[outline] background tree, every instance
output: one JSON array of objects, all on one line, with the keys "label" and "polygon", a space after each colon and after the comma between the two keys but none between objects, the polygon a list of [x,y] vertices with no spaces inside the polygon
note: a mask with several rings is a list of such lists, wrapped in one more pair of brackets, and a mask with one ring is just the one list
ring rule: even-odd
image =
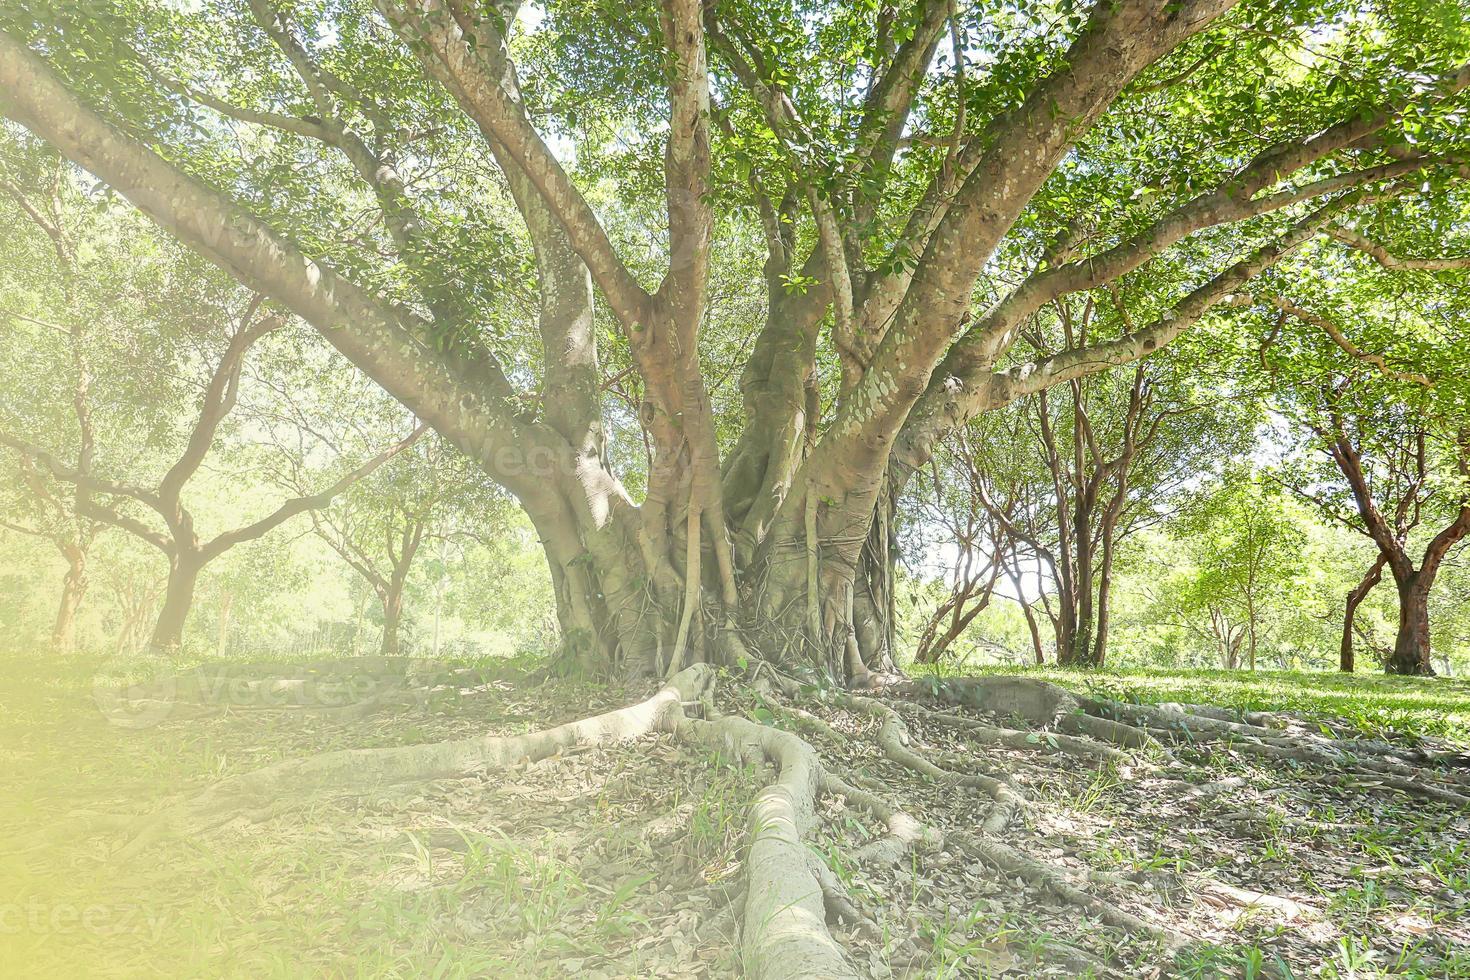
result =
[{"label": "background tree", "polygon": [[1346,240],[1342,246],[1317,250],[1309,268],[1303,261],[1284,271],[1272,302],[1279,314],[1267,334],[1260,361],[1280,382],[1276,402],[1309,435],[1297,464],[1286,471],[1290,485],[1333,518],[1369,537],[1379,553],[1346,600],[1339,666],[1351,670],[1353,623],[1358,606],[1387,568],[1399,594],[1399,625],[1387,669],[1394,673],[1433,673],[1428,599],[1442,562],[1470,531],[1470,418],[1464,346],[1455,335],[1468,309],[1461,268],[1470,268],[1470,261],[1435,258],[1421,270],[1355,231],[1336,227],[1334,237]]},{"label": "background tree", "polygon": [[[0,171],[0,202],[6,227],[23,229],[5,240],[5,261],[12,272],[4,286],[1,314],[9,321],[9,329],[56,351],[62,370],[29,378],[32,385],[47,389],[35,404],[13,408],[24,413],[27,431],[47,433],[72,448],[79,472],[90,472],[94,464],[96,436],[91,407],[93,371],[87,335],[112,319],[107,302],[108,286],[116,282],[114,270],[93,250],[106,230],[81,200],[66,165],[34,144],[8,141]],[[50,638],[54,649],[69,650],[74,644],[76,615],[88,590],[92,544],[104,525],[86,513],[88,489],[61,484],[31,459],[7,453],[6,462],[13,465],[0,508],[5,528],[48,541],[67,565]]]},{"label": "background tree", "polygon": [[[905,527],[914,531],[909,548],[918,553],[937,552],[941,564],[946,566],[946,591],[925,618],[912,659],[919,664],[937,664],[975,618],[987,608],[1003,575],[1015,562],[1015,547],[1005,526],[1016,517],[1020,487],[1014,485],[990,490],[980,451],[961,434],[952,451],[937,452],[926,471],[911,485],[912,508],[905,513]],[[995,448],[999,444],[988,439],[983,444]]]},{"label": "background tree", "polygon": [[484,493],[474,473],[467,472],[454,449],[431,438],[406,451],[393,466],[383,468],[353,486],[328,507],[310,512],[314,531],[369,585],[381,608],[382,630],[379,652],[386,656],[398,656],[405,595],[410,576],[426,550],[434,552],[435,576],[431,587],[435,624],[433,643],[437,648],[437,627],[442,608],[447,547],[472,534],[476,515],[485,526],[493,513],[495,495]]},{"label": "background tree", "polygon": [[[1252,435],[1251,398],[1228,399],[1206,393],[1205,352],[1194,350],[1188,353],[1069,382],[1018,403],[1006,412],[988,412],[983,421],[1009,419],[1009,432],[977,428],[983,420],[970,423],[974,434],[960,443],[976,475],[969,482],[970,504],[987,510],[1015,596],[1033,591],[1052,628],[1059,664],[1097,667],[1105,661],[1109,636],[1114,565],[1131,536],[1169,515],[1184,484],[1219,458],[1242,452]],[[1103,318],[1090,303],[1073,310],[1059,310],[1051,324],[1069,335],[1064,343],[1086,343],[1085,333]],[[1039,566],[1024,586],[1020,569],[1029,559]],[[1034,620],[1030,603],[1021,611]]]},{"label": "background tree", "polygon": [[[1274,485],[1247,471],[1236,469],[1227,472],[1216,485],[1192,497],[1171,524],[1170,533],[1183,541],[1192,562],[1177,602],[1182,614],[1194,623],[1203,620],[1219,648],[1222,668],[1232,669],[1240,666],[1243,652],[1245,666],[1255,671],[1260,644],[1278,617],[1273,614],[1301,571],[1306,537],[1291,507]],[[1180,588],[1177,578],[1166,589]]]},{"label": "background tree", "polygon": [[[62,351],[53,343],[11,347],[13,369],[45,378],[51,371],[48,359],[63,357],[65,383],[59,406],[20,388],[9,389],[0,422],[0,441],[19,469],[37,507],[65,508],[58,486],[67,488],[70,513],[58,514],[63,529],[50,532],[61,539],[70,569],[57,627],[68,626],[85,580],[86,547],[101,523],[120,528],[161,551],[169,563],[168,582],[149,645],[165,651],[178,648],[201,570],[232,547],[261,537],[299,513],[320,506],[404,448],[415,436],[388,448],[323,487],[278,503],[266,515],[204,537],[184,492],[226,435],[222,428],[239,401],[243,366],[252,347],[287,324],[287,316],[265,310],[261,295],[249,295],[193,258],[170,250],[124,212],[88,218],[75,213],[97,210],[70,182],[70,173],[53,170],[48,196],[39,204],[12,182],[7,191],[55,250],[53,299],[65,315],[77,318],[84,288],[109,309],[110,331],[103,335],[93,325],[64,328],[39,315],[26,321],[37,330],[60,334]],[[130,261],[104,254],[88,254],[86,270],[78,270],[79,252],[66,224],[88,220],[112,224],[111,241]],[[96,382],[88,365],[101,355],[119,369],[106,377],[109,411],[104,432],[93,408]],[[50,420],[69,410],[72,422],[55,447],[39,444],[35,436],[57,433],[57,427],[31,424],[38,413]],[[172,430],[185,404],[193,416],[182,432]],[[122,366],[133,365],[141,374],[130,378]]]}]

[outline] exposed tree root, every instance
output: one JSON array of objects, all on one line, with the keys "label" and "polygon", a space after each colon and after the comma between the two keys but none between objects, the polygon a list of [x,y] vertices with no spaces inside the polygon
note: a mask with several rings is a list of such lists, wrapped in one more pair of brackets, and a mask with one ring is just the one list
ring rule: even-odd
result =
[{"label": "exposed tree root", "polygon": [[742,914],[741,947],[745,975],[765,980],[782,980],[813,977],[856,978],[860,975],[826,928],[827,905],[818,861],[801,838],[815,824],[815,803],[824,772],[814,747],[793,733],[760,725],[739,717],[728,716],[712,721],[685,719],[678,724],[678,734],[729,751],[747,761],[769,760],[779,767],[779,777],[762,791],[750,807],[746,865],[746,895]]},{"label": "exposed tree root", "polygon": [[[1339,771],[1423,799],[1460,807],[1470,806],[1470,778],[1457,770],[1459,757],[1451,753],[1430,753],[1362,739],[1336,740],[1293,729],[1291,718],[1267,712],[1238,713],[1214,706],[1176,703],[1130,704],[1102,698],[1078,697],[1050,682],[1020,677],[973,677],[893,684],[888,689],[900,694],[931,697],[954,704],[975,707],[1002,717],[1017,716],[1038,727],[1058,728],[1067,733],[1130,748],[1147,748],[1170,742],[1188,744],[1207,752],[1215,742],[1232,750],[1283,763],[1315,766]],[[986,740],[985,724],[950,716],[934,720],[962,725]],[[1006,745],[1017,742],[1012,734],[988,735]]]},{"label": "exposed tree root", "polygon": [[[828,773],[823,776],[823,791],[860,808],[887,825],[889,833],[861,847],[853,856],[861,863],[872,861],[898,863],[911,853],[929,854],[943,849],[947,839],[953,846],[1010,874],[1014,874],[1096,914],[1104,922],[1127,931],[1177,944],[1183,941],[1114,907],[1066,881],[1063,873],[1008,846],[958,832],[946,834],[885,803],[878,795]],[[972,779],[933,765],[903,744],[908,740],[907,730],[898,714],[888,705],[865,698],[854,697],[847,700],[852,708],[880,719],[879,743],[889,758],[926,776],[964,785],[978,785]],[[1046,945],[1046,958],[1078,973],[1089,972],[1100,974],[1106,969],[1102,961],[1079,950]],[[823,719],[798,707],[777,706],[777,710],[806,730],[836,740],[839,736]],[[1016,811],[993,809],[986,822],[990,833],[1000,833]],[[828,897],[828,903],[845,919],[849,903],[844,890]],[[862,925],[863,931],[871,936],[874,926]],[[1002,784],[1005,790],[1021,800],[1008,785]],[[990,783],[981,783],[982,788],[991,789]],[[855,908],[850,914],[863,918]],[[950,715],[963,723],[970,720]]]},{"label": "exposed tree root", "polygon": [[[924,853],[940,850],[943,842],[942,835],[905,812],[890,805],[875,793],[858,787],[829,770],[823,773],[821,791],[824,796],[841,798],[848,804],[858,807],[885,826],[887,833],[860,848],[853,856],[861,863],[897,864],[915,850]],[[767,703],[794,727],[836,743],[842,739],[824,719],[800,707],[772,702]]]},{"label": "exposed tree root", "polygon": [[1132,758],[1128,753],[1088,737],[1049,732],[1042,736],[1035,733],[994,726],[973,718],[931,710],[916,703],[908,705],[908,709],[927,721],[965,730],[973,740],[984,744],[999,745],[1022,750],[1065,753],[1095,761],[1127,762]]},{"label": "exposed tree root", "polygon": [[912,852],[927,853],[939,850],[943,843],[942,835],[905,812],[889,805],[874,793],[857,787],[828,772],[823,778],[823,794],[840,797],[850,804],[857,806],[885,825],[887,833],[862,846],[852,856],[860,863],[898,864]]},{"label": "exposed tree root", "polygon": [[[931,825],[887,802],[889,787],[859,772],[828,772],[813,742],[841,747],[855,736],[791,701],[801,697],[795,685],[766,686],[766,703],[783,720],[780,728],[713,710],[714,669],[697,664],[678,673],[646,701],[547,730],[514,737],[485,736],[395,748],[346,750],[285,762],[226,779],[143,818],[80,813],[75,826],[131,837],[118,856],[130,856],[174,833],[198,833],[237,818],[264,819],[319,797],[378,794],[418,782],[534,761],[567,751],[660,732],[717,749],[773,773],[749,808],[743,875],[731,902],[700,926],[699,933],[728,935],[739,944],[744,975],[763,980],[814,977],[847,979],[863,975],[827,925],[845,923],[861,948],[881,945],[891,964],[920,963],[922,941],[893,927],[895,919],[863,908],[868,894],[850,891],[805,839],[817,823],[817,801],[825,795],[864,813],[883,829],[850,855],[867,868],[893,867],[943,851],[999,869],[1119,930],[1178,948],[1186,937],[1123,909],[1103,895],[1134,883],[1097,872],[1086,875],[1024,853],[1002,837],[1029,804],[1008,777],[974,755],[918,745],[904,719],[957,730],[979,745],[1067,755],[1105,764],[1130,761],[1134,751],[1182,743],[1201,753],[1229,750],[1284,763],[1315,766],[1452,806],[1470,806],[1447,756],[1367,740],[1323,739],[1287,717],[1186,704],[1140,705],[1076,696],[1056,685],[1027,678],[1004,677],[886,683],[887,700],[854,694],[838,695],[837,705],[878,723],[872,736],[886,760],[929,781],[981,790],[992,802],[978,828]],[[286,697],[327,700],[346,687],[311,670],[292,677],[230,676],[233,693],[219,703]],[[1179,799],[1197,804],[1244,789],[1245,779],[1234,777],[1204,783],[1164,780]],[[415,691],[407,670],[377,676],[376,699],[404,698]],[[1068,947],[1047,949],[1048,957],[1086,971],[1103,969],[1102,961]],[[210,691],[220,691],[219,678],[201,674],[190,681],[190,704],[209,705]],[[934,701],[988,712],[996,721],[934,707]],[[435,845],[457,848],[464,841],[436,831]],[[702,705],[704,718],[685,716],[685,707]]]},{"label": "exposed tree root", "polygon": [[1288,721],[1277,713],[1244,711],[1239,712],[1217,706],[1192,703],[1164,702],[1160,707],[1221,721],[1234,722],[1241,722],[1264,729],[1282,729],[1287,727]]},{"label": "exposed tree root", "polygon": [[1385,742],[1382,750],[1364,751],[1365,740],[1353,740],[1354,751],[1346,751],[1333,740],[1302,734],[1283,734],[1280,729],[1185,712],[1179,705],[1143,705],[1091,699],[1082,702],[1088,712],[1106,713],[1164,738],[1192,744],[1201,751],[1211,751],[1217,742],[1223,748],[1283,763],[1306,765],[1345,772],[1419,798],[1459,807],[1470,807],[1470,795],[1430,782],[1434,778],[1461,787],[1468,785],[1461,774],[1445,768],[1430,768],[1399,761]]},{"label": "exposed tree root", "polygon": [[1055,727],[1066,715],[1075,714],[1079,709],[1078,700],[1068,691],[1058,685],[1029,678],[996,676],[937,679],[928,681],[910,681],[888,685],[886,691],[906,697],[931,697],[988,712],[1002,718],[1017,717],[1038,728]]},{"label": "exposed tree root", "polygon": [[1158,748],[1162,743],[1146,730],[1109,718],[1080,712],[1064,717],[1059,725],[1064,732],[1089,736],[1097,740],[1132,749]]},{"label": "exposed tree root", "polygon": [[348,749],[287,761],[222,780],[202,792],[138,820],[136,837],[117,854],[124,859],[171,833],[199,833],[240,816],[256,813],[274,814],[318,796],[370,794],[401,783],[443,778],[472,770],[497,769],[542,759],[573,748],[616,742],[658,731],[672,731],[681,716],[681,704],[701,697],[713,683],[712,667],[699,663],[679,673],[651,697],[641,703],[545,730],[517,736],[486,736],[415,745],[367,749]]},{"label": "exposed tree root", "polygon": [[[542,731],[511,737],[487,736],[400,747],[343,750],[280,763],[223,780],[203,791],[141,818],[90,814],[80,817],[74,826],[85,829],[125,830],[132,838],[115,856],[126,859],[173,833],[201,833],[235,818],[263,819],[322,796],[375,794],[397,785],[531,762],[573,749],[611,743],[663,731],[728,751],[750,762],[774,764],[778,775],[751,804],[743,896],[736,901],[745,974],[765,980],[805,977],[857,978],[859,974],[827,929],[828,912],[851,923],[870,939],[881,934],[802,839],[814,824],[817,793],[825,785],[876,811],[883,804],[835,778],[826,778],[815,749],[797,735],[730,716],[709,721],[685,717],[682,709],[712,692],[714,669],[698,663],[675,674],[656,694],[641,703]],[[886,814],[891,849],[931,840],[906,816],[890,809]],[[234,678],[230,683],[257,691],[297,689],[309,679]],[[188,682],[191,694],[206,693],[213,682],[202,675]]]},{"label": "exposed tree root", "polygon": [[948,839],[953,846],[1033,885],[1044,888],[1055,896],[1081,908],[1107,924],[1134,934],[1143,935],[1160,941],[1174,949],[1188,940],[1160,926],[1145,921],[1070,882],[1062,871],[1053,866],[1034,859],[1003,843],[959,832],[951,832]]},{"label": "exposed tree root", "polygon": [[1028,678],[1004,677],[968,677],[889,684],[887,691],[910,698],[931,698],[953,705],[981,710],[1002,718],[1013,717],[1023,720],[1032,728],[1051,729],[1074,736],[1129,749],[1157,748],[1160,742],[1146,731],[1117,719],[1084,711],[1083,703],[1060,685]]},{"label": "exposed tree root", "polygon": [[879,719],[878,743],[887,758],[925,776],[956,785],[979,788],[991,797],[993,804],[982,825],[982,832],[992,835],[1001,833],[1025,807],[1025,801],[1007,781],[979,773],[963,773],[941,767],[908,747],[909,735],[901,716],[890,706],[874,699],[855,695],[847,697],[847,703],[857,710]]}]

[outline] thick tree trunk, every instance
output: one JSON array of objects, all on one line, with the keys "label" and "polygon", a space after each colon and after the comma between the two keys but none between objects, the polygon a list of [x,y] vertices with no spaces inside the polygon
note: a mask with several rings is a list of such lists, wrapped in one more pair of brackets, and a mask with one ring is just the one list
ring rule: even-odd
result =
[{"label": "thick tree trunk", "polygon": [[1340,671],[1350,673],[1355,670],[1354,632],[1356,611],[1373,588],[1380,582],[1383,568],[1386,562],[1385,557],[1380,553],[1374,564],[1357,586],[1349,592],[1346,598],[1343,629],[1340,647]]},{"label": "thick tree trunk", "polygon": [[170,568],[166,586],[164,602],[148,645],[149,649],[155,652],[174,654],[181,648],[183,633],[192,604],[199,574],[203,566],[202,557],[193,553],[185,552],[170,557]]},{"label": "thick tree trunk", "polygon": [[1398,582],[1399,608],[1399,624],[1393,652],[1386,664],[1387,674],[1434,676],[1429,628],[1428,599],[1430,581],[1421,569]]},{"label": "thick tree trunk", "polygon": [[1089,668],[1100,666],[1094,659],[1095,650],[1087,638],[1091,628],[1084,621],[1066,630],[1064,637],[1059,638],[1058,655],[1058,665],[1063,666]]},{"label": "thick tree trunk", "polygon": [[868,668],[884,672],[896,671],[896,649],[895,594],[897,567],[900,554],[895,527],[897,515],[897,490],[890,475],[886,493],[882,494],[864,546],[860,554],[854,593],[853,628],[862,662]]},{"label": "thick tree trunk", "polygon": [[87,562],[87,552],[72,544],[62,550],[69,564],[63,580],[63,589],[51,637],[53,649],[64,652],[72,649],[75,642],[75,622],[78,609],[88,589]]},{"label": "thick tree trunk", "polygon": [[1091,668],[1098,665],[1093,661],[1094,651],[1090,641],[1092,627],[1090,603],[1078,601],[1083,592],[1075,595],[1059,594],[1060,613],[1057,630],[1057,661],[1060,666]]}]

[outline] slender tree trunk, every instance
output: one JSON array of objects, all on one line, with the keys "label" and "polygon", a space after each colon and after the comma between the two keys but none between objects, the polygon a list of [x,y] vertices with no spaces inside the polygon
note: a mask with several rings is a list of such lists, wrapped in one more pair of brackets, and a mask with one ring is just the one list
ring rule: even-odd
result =
[{"label": "slender tree trunk", "polygon": [[1006,571],[1015,591],[1016,601],[1021,606],[1031,639],[1035,662],[1039,666],[1045,663],[1043,646],[1040,631],[1032,605],[1024,596],[1018,560],[1013,553],[1014,562],[1007,566]]},{"label": "slender tree trunk", "polygon": [[353,639],[353,652],[354,656],[360,655],[362,650],[362,637],[365,614],[368,604],[367,596],[365,594],[360,601],[356,603]]},{"label": "slender tree trunk", "polygon": [[222,598],[218,616],[216,654],[218,658],[223,659],[227,657],[231,611],[233,603],[233,593],[226,592]]},{"label": "slender tree trunk", "polygon": [[[1109,637],[1112,575],[1116,548],[1113,528],[1110,524],[1104,527],[1102,558],[1097,579],[1098,583],[1096,603],[1094,637],[1092,645],[1091,661],[1093,666],[1101,667],[1105,664]],[[1115,520],[1114,516],[1110,514],[1108,519]]]},{"label": "slender tree trunk", "polygon": [[171,557],[164,601],[149,642],[149,649],[156,652],[176,654],[181,647],[184,630],[192,604],[199,574],[204,563],[198,553],[182,552]]},{"label": "slender tree trunk", "polygon": [[1386,673],[1404,675],[1434,675],[1429,627],[1428,602],[1430,582],[1422,569],[1398,581],[1399,609],[1399,624],[1394,649],[1386,665]]},{"label": "slender tree trunk", "polygon": [[52,633],[52,646],[55,650],[65,652],[72,650],[75,642],[75,622],[78,609],[88,589],[87,562],[87,551],[71,543],[62,550],[69,564],[63,580],[63,589]]},{"label": "slender tree trunk", "polygon": [[431,657],[437,659],[439,653],[442,598],[442,592],[441,588],[436,588],[435,593]]},{"label": "slender tree trunk", "polygon": [[1350,673],[1355,670],[1354,630],[1357,609],[1376,585],[1380,582],[1386,558],[1380,553],[1375,562],[1363,579],[1347,594],[1345,606],[1343,630],[1340,647],[1340,671]]},{"label": "slender tree trunk", "polygon": [[397,656],[400,652],[399,628],[401,624],[403,591],[404,583],[403,579],[395,575],[389,582],[382,598],[383,614],[383,627],[379,653],[384,656]]},{"label": "slender tree trunk", "polygon": [[1079,506],[1074,534],[1075,562],[1075,582],[1071,598],[1074,611],[1072,615],[1072,629],[1064,665],[1082,667],[1096,667],[1092,643],[1094,628],[1094,551],[1090,523],[1091,514]]},{"label": "slender tree trunk", "polygon": [[1248,668],[1253,673],[1256,669],[1257,640],[1256,609],[1254,595],[1249,595],[1247,602],[1247,646]]},{"label": "slender tree trunk", "polygon": [[[939,662],[953,643],[963,634],[970,624],[990,604],[991,592],[987,587],[977,598],[975,584],[966,582],[932,615],[923,632],[915,659],[916,663],[934,664]],[[966,610],[965,605],[973,599],[975,603]]]}]

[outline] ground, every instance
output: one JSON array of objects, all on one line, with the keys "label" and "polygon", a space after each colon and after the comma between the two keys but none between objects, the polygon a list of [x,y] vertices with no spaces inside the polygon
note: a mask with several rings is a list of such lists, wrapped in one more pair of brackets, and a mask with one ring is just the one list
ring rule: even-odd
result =
[{"label": "ground", "polygon": [[[111,723],[93,697],[94,664],[12,656],[4,662],[0,749],[0,976],[735,977],[753,967],[738,938],[750,833],[746,815],[776,770],[681,728],[614,744],[573,747],[537,761],[299,797],[289,781],[278,789],[283,802],[170,833],[133,818],[198,797],[222,779],[332,749],[416,745],[487,734],[517,735],[642,700],[651,692],[541,677],[520,666],[438,664],[409,682],[356,687],[352,701],[267,699],[254,678],[205,711],[178,701],[134,730]],[[954,703],[951,679],[921,678],[911,687],[854,700],[843,692],[743,685],[725,677],[701,712],[798,734],[853,794],[821,793],[804,844],[826,867],[830,933],[860,976],[1470,976],[1470,810],[1456,802],[1470,737],[1470,685],[1456,681],[1275,673],[1082,675],[1051,671],[1044,676],[1087,698],[1214,704],[1303,740],[1391,738],[1406,759],[1417,748],[1440,753],[1416,794],[1405,792],[1393,773],[1239,751],[1252,737],[1214,738],[1206,731],[1137,749],[1119,746]],[[885,829],[855,798],[865,790],[909,813],[944,841],[875,860]],[[1020,801],[1010,821],[986,834],[1001,792]],[[1080,890],[1067,899],[1037,868],[1061,875]],[[940,768],[917,772],[906,752]],[[1249,714],[1290,708],[1293,718]],[[259,679],[292,669],[266,664]]]}]

